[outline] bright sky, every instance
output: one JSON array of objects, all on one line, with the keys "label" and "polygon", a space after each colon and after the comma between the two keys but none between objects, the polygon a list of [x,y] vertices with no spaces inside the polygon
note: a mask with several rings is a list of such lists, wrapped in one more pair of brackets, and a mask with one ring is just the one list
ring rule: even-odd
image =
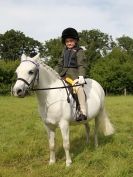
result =
[{"label": "bright sky", "polygon": [[13,29],[18,30],[22,32],[26,35],[42,42],[48,40],[52,38],[56,38],[61,35],[63,29],[69,27],[73,27],[80,31],[85,30],[98,29],[105,33],[113,36],[113,38],[119,37],[123,35],[127,35],[128,36],[133,37],[133,0],[0,0],[0,33],[3,33],[8,30]]}]

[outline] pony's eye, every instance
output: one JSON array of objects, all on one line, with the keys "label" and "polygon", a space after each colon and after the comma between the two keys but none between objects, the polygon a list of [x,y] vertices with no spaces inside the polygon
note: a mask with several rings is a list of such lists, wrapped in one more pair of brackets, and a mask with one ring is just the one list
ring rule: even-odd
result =
[{"label": "pony's eye", "polygon": [[31,75],[35,72],[32,70],[30,70],[29,73]]}]

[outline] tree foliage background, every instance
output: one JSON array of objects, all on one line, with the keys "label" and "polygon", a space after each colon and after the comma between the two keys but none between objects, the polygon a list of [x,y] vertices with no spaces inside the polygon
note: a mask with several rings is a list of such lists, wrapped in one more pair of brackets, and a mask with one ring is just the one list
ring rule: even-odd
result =
[{"label": "tree foliage background", "polygon": [[[80,45],[84,47],[87,60],[86,67],[86,76],[94,79],[98,81],[102,85],[106,92],[110,94],[123,94],[123,90],[126,88],[129,93],[133,93],[133,39],[127,36],[123,36],[118,38],[114,41],[111,36],[96,29],[91,30],[84,30],[79,33],[80,39]],[[0,94],[6,93],[6,89],[8,91],[13,80],[13,74],[15,69],[19,63],[19,59],[22,53],[32,56],[38,52],[40,52],[41,56],[45,59],[45,62],[49,65],[54,68],[57,64],[63,48],[60,38],[55,39],[51,39],[42,43],[32,38],[28,37],[22,32],[13,30],[8,31],[3,34],[0,34]]]},{"label": "tree foliage background", "polygon": [[42,52],[43,48],[42,44],[38,41],[33,39],[34,38],[26,37],[24,33],[19,31],[16,31],[12,29],[12,30],[6,32],[2,35],[1,33],[0,36],[0,57],[5,60],[17,60],[20,56],[22,53],[26,53],[27,55],[32,54],[30,53],[37,51],[35,50]]}]

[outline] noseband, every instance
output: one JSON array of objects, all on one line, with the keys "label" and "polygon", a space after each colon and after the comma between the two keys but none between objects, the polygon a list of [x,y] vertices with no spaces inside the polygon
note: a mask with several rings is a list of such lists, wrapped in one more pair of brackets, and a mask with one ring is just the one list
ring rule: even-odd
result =
[{"label": "noseband", "polygon": [[36,63],[30,60],[24,60],[21,62],[27,62],[28,61],[34,64],[35,66],[36,64],[36,70],[35,75],[33,79],[30,83],[25,80],[26,79],[21,78],[17,78],[17,80],[21,80],[22,81],[27,85],[28,85],[28,89],[33,88],[35,80],[37,79],[38,82],[39,80],[39,65]]}]

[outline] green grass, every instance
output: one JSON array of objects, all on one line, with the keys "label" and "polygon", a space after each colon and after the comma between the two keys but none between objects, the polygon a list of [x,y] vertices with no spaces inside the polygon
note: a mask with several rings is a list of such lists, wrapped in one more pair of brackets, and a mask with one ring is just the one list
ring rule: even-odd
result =
[{"label": "green grass", "polygon": [[49,152],[47,136],[43,123],[40,118],[37,109],[37,102],[35,97],[28,97],[23,99],[19,99],[14,97],[2,96],[4,97],[0,97],[0,177],[68,177],[133,177],[133,96],[131,96],[123,97],[125,96],[109,97],[106,98],[106,106],[110,117],[116,129],[116,134],[110,137],[99,136],[99,146],[96,150],[94,147],[93,134],[93,120],[91,123],[91,140],[90,145],[86,145],[85,131],[83,126],[74,126],[70,128],[70,132],[71,136],[70,140],[71,142],[71,154],[73,162],[72,166],[69,168],[65,168],[65,158],[64,151],[62,147],[62,139],[58,128],[56,135],[56,154],[57,160],[56,164],[50,166],[48,165],[49,157]]}]

